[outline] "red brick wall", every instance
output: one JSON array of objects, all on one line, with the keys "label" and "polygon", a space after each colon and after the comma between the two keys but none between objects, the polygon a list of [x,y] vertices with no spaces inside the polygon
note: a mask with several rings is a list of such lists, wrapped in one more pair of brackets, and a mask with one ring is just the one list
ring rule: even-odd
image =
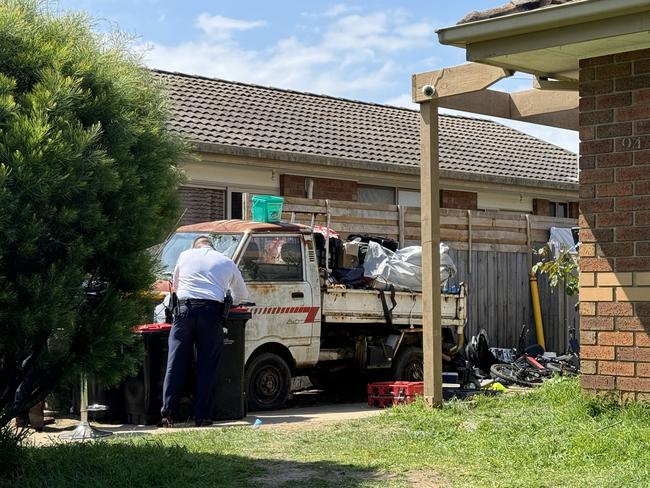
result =
[{"label": "red brick wall", "polygon": [[533,199],[533,215],[550,216],[550,201],[546,199]]},{"label": "red brick wall", "polygon": [[[357,201],[357,184],[355,181],[321,178],[313,178],[314,183],[313,190],[313,198],[318,199],[329,199],[345,201]],[[280,177],[280,191],[282,196],[306,198],[307,194],[306,177],[301,176],[281,174]]]},{"label": "red brick wall", "polygon": [[587,390],[615,392],[623,400],[650,400],[650,49],[582,60],[580,64],[580,238],[583,244],[580,251],[580,290],[582,385]]},{"label": "red brick wall", "polygon": [[446,190],[440,190],[440,207],[443,208],[464,209],[475,210],[478,208],[477,201],[477,193],[473,192]]},{"label": "red brick wall", "polygon": [[305,177],[299,176],[282,174],[280,177],[280,192],[281,196],[305,198],[307,196],[306,192]]}]

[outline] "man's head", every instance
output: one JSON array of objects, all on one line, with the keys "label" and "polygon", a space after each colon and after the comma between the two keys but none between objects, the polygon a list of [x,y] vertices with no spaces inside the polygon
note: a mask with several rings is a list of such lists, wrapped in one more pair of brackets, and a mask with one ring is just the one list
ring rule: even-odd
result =
[{"label": "man's head", "polygon": [[211,241],[209,237],[205,236],[198,236],[193,242],[192,248],[204,248],[206,247],[213,248],[212,242]]}]

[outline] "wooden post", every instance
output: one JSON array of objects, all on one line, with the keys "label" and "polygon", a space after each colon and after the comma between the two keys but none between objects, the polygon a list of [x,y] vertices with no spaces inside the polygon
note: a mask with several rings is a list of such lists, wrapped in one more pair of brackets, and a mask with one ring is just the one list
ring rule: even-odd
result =
[{"label": "wooden post", "polygon": [[405,244],[405,209],[403,205],[398,205],[398,234],[399,244],[400,248],[403,248]]},{"label": "wooden post", "polygon": [[442,406],[442,352],[440,274],[440,256],[439,251],[440,235],[438,135],[438,100],[433,98],[420,103],[420,127],[421,149],[420,170],[421,192],[422,273],[423,281],[422,285],[423,297],[422,312],[424,379],[424,399],[430,406]]},{"label": "wooden post", "polygon": [[471,210],[467,209],[468,223],[468,269],[470,276],[472,272],[472,217]]}]

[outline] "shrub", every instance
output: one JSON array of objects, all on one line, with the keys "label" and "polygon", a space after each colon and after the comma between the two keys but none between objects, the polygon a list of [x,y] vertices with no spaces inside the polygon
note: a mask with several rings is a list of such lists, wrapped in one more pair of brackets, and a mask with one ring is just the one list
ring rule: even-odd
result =
[{"label": "shrub", "polygon": [[28,374],[31,380],[22,408],[38,402],[62,379],[78,373],[79,367],[111,383],[133,368],[136,348],[130,328],[143,318],[143,294],[152,284],[154,261],[146,249],[162,240],[175,224],[178,204],[175,190],[179,180],[176,164],[184,149],[180,140],[167,129],[168,107],[163,91],[119,36],[102,36],[93,31],[91,20],[83,14],[67,14],[57,17],[48,13],[44,3],[26,0],[6,0],[0,3],[0,209],[0,370],[0,425],[6,424],[16,413],[13,402],[16,389]]}]

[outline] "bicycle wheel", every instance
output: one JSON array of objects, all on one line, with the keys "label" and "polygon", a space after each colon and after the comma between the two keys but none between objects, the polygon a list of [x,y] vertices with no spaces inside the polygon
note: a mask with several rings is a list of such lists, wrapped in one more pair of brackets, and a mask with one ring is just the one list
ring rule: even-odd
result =
[{"label": "bicycle wheel", "polygon": [[562,376],[573,376],[578,374],[579,370],[572,364],[567,361],[561,360],[551,360],[544,366],[549,370],[553,372]]},{"label": "bicycle wheel", "polygon": [[513,364],[493,364],[490,369],[491,374],[498,379],[502,379],[508,382],[524,386],[532,387],[541,384],[542,380],[542,377],[534,371],[519,367]]}]

